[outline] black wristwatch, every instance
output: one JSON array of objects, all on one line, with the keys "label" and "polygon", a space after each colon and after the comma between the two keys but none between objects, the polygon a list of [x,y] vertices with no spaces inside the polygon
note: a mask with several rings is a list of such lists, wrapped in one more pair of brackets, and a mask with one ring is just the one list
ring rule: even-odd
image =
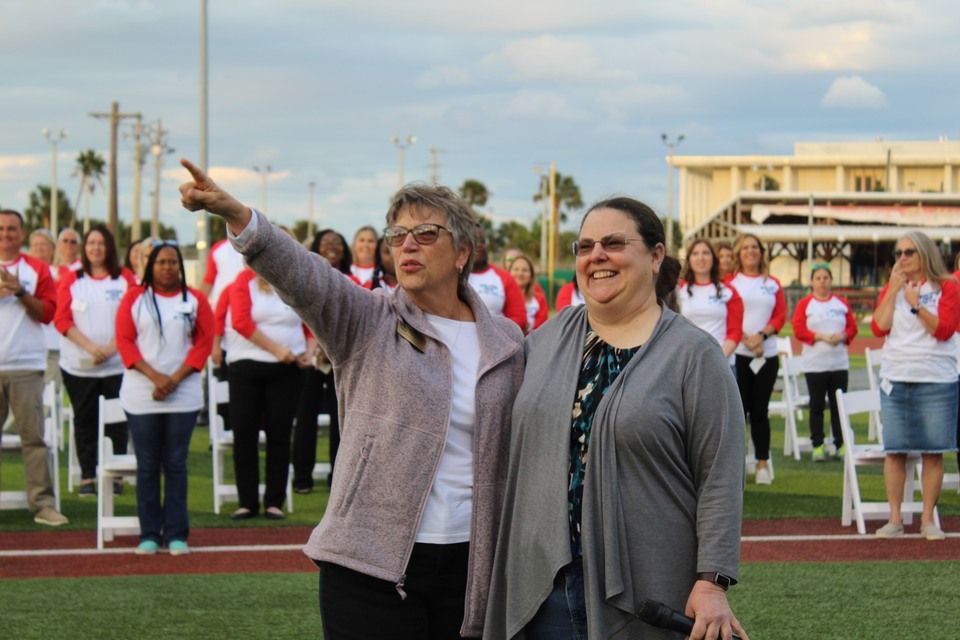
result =
[{"label": "black wristwatch", "polygon": [[922,306],[919,302],[916,307],[911,307],[910,312],[914,315],[918,315],[920,310]]},{"label": "black wristwatch", "polygon": [[701,572],[696,574],[696,579],[711,582],[721,587],[725,591],[729,589],[729,587],[736,584],[737,580],[723,574],[714,572]]},{"label": "black wristwatch", "polygon": [[23,297],[26,293],[26,291],[25,287],[21,286],[21,288],[16,292],[14,294],[15,297],[19,298]]},{"label": "black wristwatch", "polygon": [[763,338],[764,341],[769,338],[772,334],[768,335],[768,334],[762,331],[758,334]]}]

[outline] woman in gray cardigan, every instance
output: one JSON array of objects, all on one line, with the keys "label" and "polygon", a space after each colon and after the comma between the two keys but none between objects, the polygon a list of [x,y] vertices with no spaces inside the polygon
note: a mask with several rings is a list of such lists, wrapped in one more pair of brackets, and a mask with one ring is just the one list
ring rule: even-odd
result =
[{"label": "woman in gray cardigan", "polygon": [[510,411],[523,374],[522,333],[513,321],[493,317],[466,282],[476,238],[473,214],[449,188],[410,184],[398,191],[387,214],[385,236],[394,256],[400,287],[395,294],[358,288],[319,256],[310,252],[219,188],[199,168],[183,160],[194,179],[180,187],[183,205],[190,210],[204,209],[224,217],[235,247],[309,326],[335,369],[342,439],[330,498],[323,518],[306,544],[305,553],[320,566],[320,611],[327,640],[371,638],[449,639],[481,636],[505,483],[503,471],[507,464]]},{"label": "woman in gray cardigan", "polygon": [[587,304],[565,309],[526,339],[526,373],[514,407],[505,506],[499,535],[484,636],[491,639],[644,638],[678,638],[682,635],[658,629],[636,619],[637,604],[647,599],[662,602],[696,619],[692,638],[730,638],[731,631],[747,637],[728,605],[724,589],[737,581],[744,473],[745,425],[737,388],[721,349],[713,338],[657,301],[676,286],[679,264],[665,255],[663,226],[650,208],[630,198],[617,198],[596,204],[586,215],[574,246],[577,280]]}]

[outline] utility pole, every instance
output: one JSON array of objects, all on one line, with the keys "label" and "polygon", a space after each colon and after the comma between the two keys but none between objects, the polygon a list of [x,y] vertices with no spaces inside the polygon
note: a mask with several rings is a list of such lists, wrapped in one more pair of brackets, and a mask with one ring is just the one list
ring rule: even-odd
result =
[{"label": "utility pole", "polygon": [[166,135],[169,132],[163,128],[159,118],[153,131],[154,139],[150,149],[151,153],[155,156],[155,177],[151,226],[151,236],[155,238],[159,238],[159,209],[160,187],[163,159],[163,155],[172,153],[173,149],[168,147]]},{"label": "utility pole", "polygon": [[430,148],[431,156],[431,183],[435,185],[439,184],[439,172],[438,172],[440,165],[438,161],[438,154],[446,151],[445,150],[436,148]]},{"label": "utility pole", "polygon": [[308,183],[309,192],[308,211],[308,221],[307,238],[311,240],[315,232],[314,207],[314,195],[316,182],[312,181]]},{"label": "utility pole", "polygon": [[558,223],[558,215],[556,197],[556,171],[555,162],[551,160],[549,170],[549,191],[550,213],[550,234],[548,251],[549,255],[548,268],[548,300],[554,301],[554,279]]},{"label": "utility pole", "polygon": [[[208,65],[207,10],[207,0],[200,0],[200,77],[199,166],[205,173],[209,173],[208,162]],[[199,209],[196,213],[196,239],[197,261],[197,286],[202,280],[207,262],[207,256],[209,241],[209,229],[207,223],[207,212],[203,209]]]},{"label": "utility pole", "polygon": [[57,239],[58,213],[57,163],[57,150],[59,141],[67,137],[67,132],[61,129],[58,134],[53,135],[50,129],[44,128],[41,132],[44,137],[47,138],[51,145],[52,164],[50,202],[51,206],[49,224],[49,230],[54,239]]},{"label": "utility pole", "polygon": [[117,149],[118,129],[120,120],[126,118],[141,118],[140,113],[120,113],[118,102],[114,101],[111,105],[111,112],[88,113],[93,118],[110,118],[110,162],[108,208],[108,226],[111,232],[116,236],[117,212]]},{"label": "utility pole", "polygon": [[541,216],[540,251],[539,272],[542,274],[547,272],[548,248],[549,225],[548,198],[548,177],[543,175],[541,166],[535,166],[534,168],[540,179],[542,209]]},{"label": "utility pole", "polygon": [[406,138],[402,139],[398,136],[393,136],[392,139],[393,144],[399,149],[398,185],[398,192],[404,185],[404,152],[406,148],[416,142],[415,136],[411,135],[407,135]]},{"label": "utility pole", "polygon": [[666,240],[666,247],[669,253],[673,245],[674,236],[673,229],[674,220],[673,215],[673,203],[674,185],[673,187],[674,173],[673,161],[674,153],[674,148],[682,142],[684,138],[683,134],[679,135],[673,143],[669,142],[668,137],[666,133],[662,133],[661,137],[663,142],[669,148],[668,163],[668,206],[667,217]]},{"label": "utility pole", "polygon": [[135,167],[134,172],[134,194],[132,212],[131,241],[135,241],[141,238],[140,210],[141,194],[141,184],[142,170],[145,160],[145,150],[141,143],[143,132],[141,114],[136,114],[133,130]]}]

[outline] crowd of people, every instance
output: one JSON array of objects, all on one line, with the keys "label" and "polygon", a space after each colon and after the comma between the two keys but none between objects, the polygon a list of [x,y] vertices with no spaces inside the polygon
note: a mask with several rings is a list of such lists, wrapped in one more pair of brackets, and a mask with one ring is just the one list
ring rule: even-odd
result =
[{"label": "crowd of people", "polygon": [[[572,244],[576,276],[559,290],[552,318],[531,257],[507,248],[501,267],[491,263],[485,230],[462,199],[445,187],[412,184],[400,189],[391,202],[382,234],[370,225],[357,230],[352,243],[334,229],[322,229],[304,242],[225,192],[191,162],[181,161],[192,177],[180,190],[184,207],[223,216],[229,238],[212,246],[200,288],[189,287],[177,242],[150,238],[130,246],[123,266],[112,233],[101,225],[84,234],[33,232],[26,255],[23,218],[15,211],[0,211],[0,418],[11,408],[22,440],[27,490],[35,522],[58,527],[68,519],[56,511],[42,434],[44,378],[62,380],[74,409],[81,496],[96,495],[97,397],[120,398],[128,421],[107,431],[117,453],[132,445],[138,460],[136,494],[141,533],[138,554],[189,554],[186,459],[191,437],[204,403],[202,370],[229,382],[230,406],[218,408],[233,434],[238,507],[229,517],[282,519],[288,480],[298,494],[314,491],[319,415],[329,416],[330,500],[304,551],[319,568],[320,611],[326,638],[499,638],[656,637],[637,617],[638,603],[653,597],[693,618],[692,638],[747,636],[726,600],[726,590],[738,581],[747,424],[760,485],[771,485],[769,404],[781,367],[776,338],[788,321],[786,296],[759,237],[745,233],[731,245],[697,238],[686,247],[684,263],[668,254],[662,222],[647,205],[625,196],[598,202],[589,209]],[[871,329],[886,339],[880,375],[889,516],[878,537],[903,536],[901,510],[907,453],[923,456],[921,535],[943,539],[933,513],[944,475],[943,454],[956,450],[958,434],[960,289],[930,238],[911,230],[898,241],[890,280],[880,293]],[[844,456],[835,392],[849,386],[849,346],[858,333],[850,303],[834,293],[830,263],[810,264],[811,293],[795,304],[791,318],[809,394],[813,462]],[[260,492],[260,432],[265,439],[264,489]],[[823,426],[830,407],[832,440]]]}]

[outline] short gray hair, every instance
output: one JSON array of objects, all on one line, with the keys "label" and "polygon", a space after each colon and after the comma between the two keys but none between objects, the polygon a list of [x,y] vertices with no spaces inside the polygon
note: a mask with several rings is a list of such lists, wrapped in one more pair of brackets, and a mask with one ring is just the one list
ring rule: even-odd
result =
[{"label": "short gray hair", "polygon": [[394,225],[403,210],[411,209],[415,215],[426,216],[425,210],[434,210],[443,213],[446,217],[445,225],[451,231],[454,249],[458,253],[464,246],[469,248],[468,259],[460,273],[460,283],[465,285],[471,271],[477,243],[476,225],[478,220],[469,206],[461,199],[457,193],[447,187],[419,182],[414,182],[404,186],[395,194],[386,215],[386,222],[388,226]]}]

